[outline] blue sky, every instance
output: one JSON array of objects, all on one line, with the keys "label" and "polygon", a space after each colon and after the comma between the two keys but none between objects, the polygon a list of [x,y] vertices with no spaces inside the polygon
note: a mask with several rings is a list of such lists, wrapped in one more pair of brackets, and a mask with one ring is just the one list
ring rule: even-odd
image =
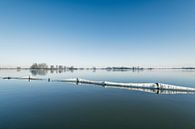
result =
[{"label": "blue sky", "polygon": [[155,67],[168,67],[195,66],[195,0],[63,0],[0,0],[0,66],[28,66],[35,62],[44,62],[50,64],[58,64],[80,66],[84,67],[97,66],[132,66]]}]

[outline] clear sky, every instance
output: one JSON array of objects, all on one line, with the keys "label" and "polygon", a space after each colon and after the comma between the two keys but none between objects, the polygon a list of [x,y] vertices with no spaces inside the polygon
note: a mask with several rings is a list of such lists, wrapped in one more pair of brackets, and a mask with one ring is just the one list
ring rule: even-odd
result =
[{"label": "clear sky", "polygon": [[63,0],[0,0],[0,66],[28,66],[35,62],[41,63],[70,65],[86,67],[93,66],[132,66],[155,67],[168,67],[191,66],[195,66],[195,0]]}]

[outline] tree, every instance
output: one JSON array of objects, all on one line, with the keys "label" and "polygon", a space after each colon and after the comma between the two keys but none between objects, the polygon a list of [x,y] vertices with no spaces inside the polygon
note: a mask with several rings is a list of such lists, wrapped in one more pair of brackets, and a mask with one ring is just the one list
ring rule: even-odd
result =
[{"label": "tree", "polygon": [[37,69],[38,67],[37,63],[35,63],[29,68],[33,69]]}]

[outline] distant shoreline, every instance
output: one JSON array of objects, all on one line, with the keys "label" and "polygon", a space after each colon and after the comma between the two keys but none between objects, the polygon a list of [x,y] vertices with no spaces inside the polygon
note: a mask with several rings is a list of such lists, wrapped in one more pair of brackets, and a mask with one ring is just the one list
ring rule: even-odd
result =
[{"label": "distant shoreline", "polygon": [[101,67],[103,68],[99,67],[101,68],[93,67],[75,67],[71,68],[73,67],[61,68],[29,68],[15,67],[11,68],[7,67],[1,67],[0,70],[146,70],[161,69],[195,69],[195,67],[183,67],[179,68],[181,67],[176,68],[178,67],[172,68],[159,68],[161,67],[157,68],[145,68],[129,67]]}]

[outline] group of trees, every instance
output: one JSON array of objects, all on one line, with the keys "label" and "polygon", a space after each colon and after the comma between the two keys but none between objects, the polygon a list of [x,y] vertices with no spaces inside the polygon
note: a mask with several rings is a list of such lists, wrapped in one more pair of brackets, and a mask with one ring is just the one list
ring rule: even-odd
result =
[{"label": "group of trees", "polygon": [[39,64],[35,63],[29,68],[34,69],[47,69],[48,67],[49,66],[45,63],[41,63]]}]

